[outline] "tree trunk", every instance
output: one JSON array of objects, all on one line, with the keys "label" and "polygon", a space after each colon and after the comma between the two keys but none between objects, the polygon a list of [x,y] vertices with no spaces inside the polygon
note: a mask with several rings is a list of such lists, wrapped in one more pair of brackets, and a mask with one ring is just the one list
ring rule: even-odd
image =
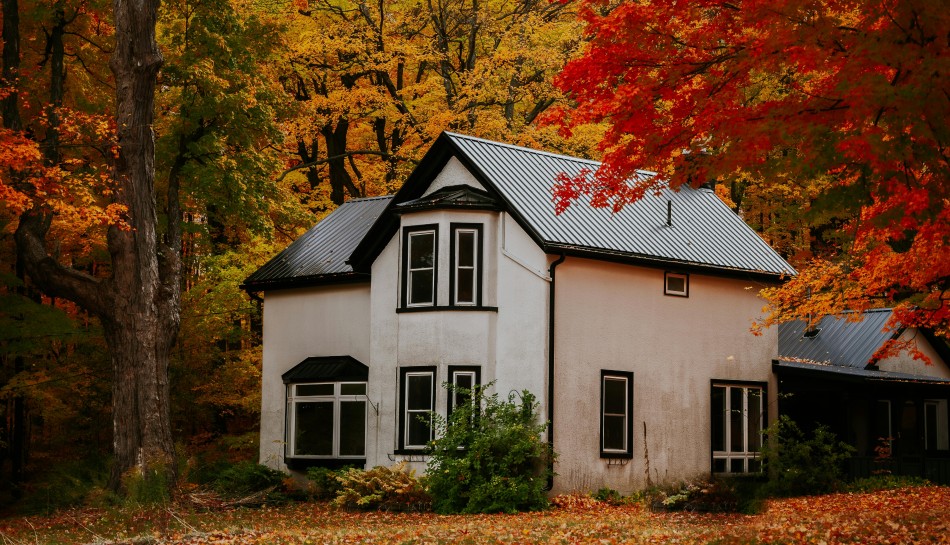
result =
[{"label": "tree trunk", "polygon": [[114,0],[116,46],[110,64],[116,83],[116,115],[119,151],[115,166],[116,201],[128,207],[127,220],[131,229],[110,228],[108,240],[113,267],[114,304],[106,316],[101,316],[113,363],[113,439],[115,460],[112,476],[112,486],[117,486],[125,473],[134,468],[142,472],[161,470],[172,481],[175,475],[174,450],[170,422],[168,371],[169,354],[179,328],[180,292],[178,281],[180,262],[174,234],[180,220],[176,194],[169,190],[169,214],[170,239],[166,248],[159,243],[156,211],[153,118],[157,74],[164,60],[158,47],[155,34],[158,0]]},{"label": "tree trunk", "polygon": [[4,128],[20,131],[22,125],[18,105],[18,82],[20,62],[19,43],[19,27],[18,0],[0,0],[2,4],[2,37],[3,48],[2,57],[3,65],[0,74],[0,87],[10,88],[10,92],[0,101],[0,115],[3,121]]},{"label": "tree trunk", "polygon": [[127,225],[109,228],[108,245],[112,263],[112,276],[104,280],[61,265],[49,256],[45,243],[52,216],[40,208],[23,213],[15,235],[18,254],[33,282],[51,296],[68,298],[100,319],[113,361],[113,437],[114,459],[111,486],[120,490],[124,477],[134,472],[147,479],[164,476],[167,487],[174,483],[176,467],[170,421],[168,370],[169,355],[180,326],[181,218],[177,183],[170,180],[167,197],[168,222],[165,241],[159,241],[154,175],[154,137],[152,128],[156,77],[163,60],[155,36],[158,0],[114,0],[116,43],[110,66],[115,77],[118,150],[114,171],[114,201],[126,208],[123,218]]}]

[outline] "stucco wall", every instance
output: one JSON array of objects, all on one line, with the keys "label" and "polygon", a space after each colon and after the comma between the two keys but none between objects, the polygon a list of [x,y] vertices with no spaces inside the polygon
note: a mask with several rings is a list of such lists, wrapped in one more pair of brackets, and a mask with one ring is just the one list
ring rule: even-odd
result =
[{"label": "stucco wall", "polygon": [[284,417],[286,401],[285,387],[281,379],[282,374],[308,357],[350,355],[368,366],[370,355],[370,284],[352,284],[266,292],[263,309],[263,331],[262,396],[260,458],[261,463],[279,469],[285,469],[282,460],[284,445]]},{"label": "stucco wall", "polygon": [[[594,490],[607,486],[626,493],[646,486],[647,459],[653,484],[686,478],[710,472],[710,380],[768,382],[768,417],[775,417],[776,388],[769,366],[777,351],[777,333],[772,329],[755,338],[748,328],[763,306],[755,294],[762,286],[752,282],[690,274],[689,298],[664,296],[664,271],[568,257],[557,270],[556,293],[555,449],[559,454],[555,491]],[[608,461],[600,458],[599,439],[600,370],[634,372],[633,456],[626,465],[608,465]]]},{"label": "stucco wall", "polygon": [[943,378],[950,378],[950,362],[943,361],[923,334],[914,329],[909,329],[904,331],[898,339],[899,343],[909,343],[927,357],[928,361],[914,360],[909,350],[905,350],[898,356],[880,360],[877,364],[880,369],[886,371],[905,373]]}]

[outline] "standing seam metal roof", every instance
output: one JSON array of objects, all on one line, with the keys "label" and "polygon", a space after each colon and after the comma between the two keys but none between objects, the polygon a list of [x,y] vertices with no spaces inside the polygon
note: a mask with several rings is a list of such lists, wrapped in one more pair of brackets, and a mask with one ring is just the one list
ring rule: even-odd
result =
[{"label": "standing seam metal roof", "polygon": [[807,324],[801,320],[779,324],[779,359],[794,361],[813,362],[856,369],[864,369],[870,364],[873,356],[882,345],[901,331],[884,330],[885,325],[891,316],[891,309],[877,309],[864,312],[862,321],[849,321],[847,314],[841,317],[831,316],[824,316],[816,326],[818,334],[809,338],[803,337]]},{"label": "standing seam metal roof", "polygon": [[[650,194],[615,213],[610,208],[593,208],[586,199],[575,203],[559,215],[555,215],[552,188],[559,173],[576,176],[584,169],[595,171],[601,163],[450,133],[445,133],[481,175],[503,198],[509,206],[545,244],[599,250],[612,254],[639,256],[694,265],[778,275],[793,275],[795,270],[710,190],[684,187],[676,191],[664,189],[657,195]],[[672,203],[672,226],[666,226],[668,201]],[[648,172],[639,172],[642,177],[654,176]]]},{"label": "standing seam metal roof", "polygon": [[284,283],[324,276],[338,276],[353,273],[353,269],[346,261],[380,215],[391,201],[393,196],[385,196],[347,201],[283,250],[244,281],[243,288],[261,288],[276,283]]}]

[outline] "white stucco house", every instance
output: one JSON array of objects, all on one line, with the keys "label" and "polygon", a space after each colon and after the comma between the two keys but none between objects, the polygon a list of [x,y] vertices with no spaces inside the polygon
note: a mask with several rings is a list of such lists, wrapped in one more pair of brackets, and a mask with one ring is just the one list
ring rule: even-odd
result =
[{"label": "white stucco house", "polygon": [[593,490],[607,486],[624,492],[702,474],[758,472],[759,432],[776,413],[777,385],[772,363],[779,353],[775,328],[755,337],[749,327],[763,309],[758,290],[795,271],[710,190],[686,188],[650,196],[616,213],[579,204],[555,216],[550,189],[558,173],[574,174],[599,166],[593,162],[444,132],[395,196],[348,201],[247,279],[243,289],[264,295],[263,395],[260,462],[279,469],[298,470],[314,465],[371,467],[403,460],[424,471],[425,447],[433,432],[417,415],[450,411],[454,401],[443,384],[493,384],[500,394],[528,389],[539,398],[558,455],[554,491]]}]

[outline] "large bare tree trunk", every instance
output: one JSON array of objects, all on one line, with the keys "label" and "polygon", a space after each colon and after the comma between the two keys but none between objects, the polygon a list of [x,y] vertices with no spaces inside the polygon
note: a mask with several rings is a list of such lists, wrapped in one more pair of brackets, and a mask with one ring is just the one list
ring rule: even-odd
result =
[{"label": "large bare tree trunk", "polygon": [[163,60],[154,34],[159,0],[113,0],[117,42],[110,64],[116,84],[116,119],[119,151],[114,170],[115,202],[126,207],[125,226],[111,227],[107,237],[112,263],[112,276],[103,280],[61,265],[50,257],[44,245],[52,216],[43,210],[32,210],[22,214],[16,235],[18,254],[34,283],[50,295],[68,298],[96,315],[102,323],[113,362],[113,443],[115,459],[112,474],[112,486],[118,490],[130,470],[150,478],[162,472],[171,486],[175,478],[174,447],[170,423],[168,370],[169,354],[180,326],[180,211],[177,182],[170,182],[167,197],[168,222],[164,240],[160,240],[154,178],[154,136],[152,128],[156,79]]}]

